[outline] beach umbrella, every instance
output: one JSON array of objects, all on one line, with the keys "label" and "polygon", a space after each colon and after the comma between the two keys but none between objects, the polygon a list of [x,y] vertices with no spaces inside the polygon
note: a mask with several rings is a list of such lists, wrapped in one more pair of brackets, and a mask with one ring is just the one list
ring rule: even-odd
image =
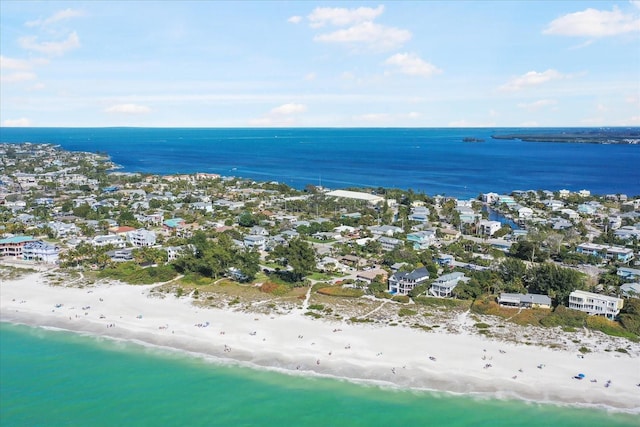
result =
[{"label": "beach umbrella", "polygon": [[579,373],[578,376],[580,378],[584,378],[585,376],[585,374],[581,373]]}]

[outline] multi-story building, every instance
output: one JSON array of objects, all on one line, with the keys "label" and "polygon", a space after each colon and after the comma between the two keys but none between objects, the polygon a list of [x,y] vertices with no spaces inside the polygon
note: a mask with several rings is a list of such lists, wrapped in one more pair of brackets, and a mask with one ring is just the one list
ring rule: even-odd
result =
[{"label": "multi-story building", "polygon": [[600,315],[612,320],[618,315],[623,306],[624,301],[620,298],[592,293],[580,290],[572,291],[569,297],[569,308],[585,312],[591,315]]},{"label": "multi-story building", "polygon": [[41,241],[30,241],[25,244],[23,248],[23,259],[26,261],[37,261],[49,264],[54,264],[58,262],[59,256],[59,248],[58,246]]},{"label": "multi-story building", "polygon": [[413,272],[396,272],[388,279],[389,292],[393,294],[405,295],[417,286],[429,279],[429,273],[425,267],[411,271]]}]

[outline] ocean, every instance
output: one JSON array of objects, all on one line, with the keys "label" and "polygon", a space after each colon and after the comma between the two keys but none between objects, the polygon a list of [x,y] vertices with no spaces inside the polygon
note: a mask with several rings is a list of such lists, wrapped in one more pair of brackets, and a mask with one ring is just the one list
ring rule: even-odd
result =
[{"label": "ocean", "polygon": [[[333,189],[360,187],[377,187],[409,189],[431,195],[439,194],[467,198],[486,192],[508,193],[514,190],[589,190],[595,194],[615,194],[640,195],[640,145],[525,142],[521,141],[492,139],[492,134],[560,132],[564,129],[412,128],[401,129],[265,128],[194,129],[190,128],[0,128],[0,142],[50,142],[72,151],[107,152],[124,171],[166,174],[203,172],[248,178],[263,181],[278,181],[300,189],[309,184],[320,185]],[[466,137],[481,139],[485,142],[463,142]]]},{"label": "ocean", "polygon": [[314,427],[367,426],[523,426],[637,426],[638,416],[602,410],[453,395],[431,392],[399,390],[370,385],[359,385],[328,378],[312,378],[222,364],[215,361],[119,341],[0,322],[0,423],[3,427],[24,426],[261,426],[305,426]]}]

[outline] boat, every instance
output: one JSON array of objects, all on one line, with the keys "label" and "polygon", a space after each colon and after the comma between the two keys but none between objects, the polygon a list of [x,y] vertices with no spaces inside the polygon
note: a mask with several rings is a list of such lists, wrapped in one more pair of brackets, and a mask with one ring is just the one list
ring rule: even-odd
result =
[{"label": "boat", "polygon": [[484,142],[484,139],[471,137],[466,137],[461,140],[464,142]]}]

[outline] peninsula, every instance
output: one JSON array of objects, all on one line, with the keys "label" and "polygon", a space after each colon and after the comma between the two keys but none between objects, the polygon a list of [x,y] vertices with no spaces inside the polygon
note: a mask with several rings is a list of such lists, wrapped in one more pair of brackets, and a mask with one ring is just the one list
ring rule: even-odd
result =
[{"label": "peninsula", "polygon": [[640,129],[636,128],[603,128],[595,130],[591,129],[587,130],[581,130],[577,129],[572,132],[556,132],[552,129],[545,131],[533,133],[521,132],[523,133],[496,134],[492,135],[492,139],[514,140],[518,140],[530,142],[546,142],[569,143],[615,144],[640,144]]}]

